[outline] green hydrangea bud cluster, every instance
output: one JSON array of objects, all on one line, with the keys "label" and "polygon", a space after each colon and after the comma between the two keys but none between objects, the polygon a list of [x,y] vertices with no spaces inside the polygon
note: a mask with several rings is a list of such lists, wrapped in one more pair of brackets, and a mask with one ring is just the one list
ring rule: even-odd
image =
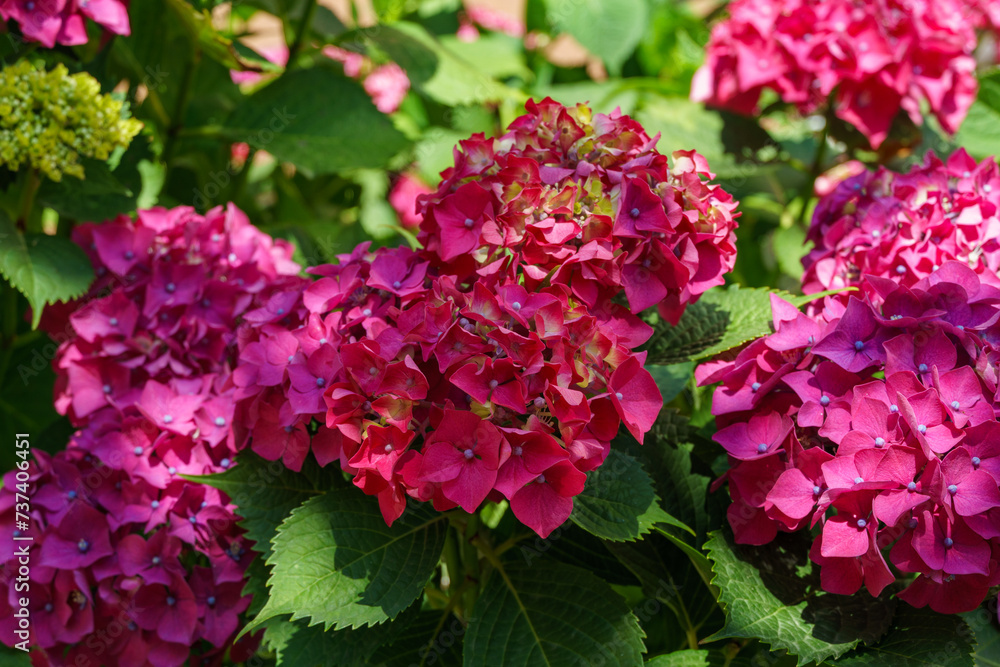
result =
[{"label": "green hydrangea bud cluster", "polygon": [[37,68],[29,61],[20,61],[0,70],[0,164],[16,171],[24,164],[34,167],[51,180],[59,182],[65,173],[82,179],[85,171],[79,161],[83,157],[106,160],[117,147],[125,148],[143,126],[138,120],[122,118],[122,102],[100,93],[100,84],[87,73],[69,74],[65,66],[59,64],[49,71]]}]

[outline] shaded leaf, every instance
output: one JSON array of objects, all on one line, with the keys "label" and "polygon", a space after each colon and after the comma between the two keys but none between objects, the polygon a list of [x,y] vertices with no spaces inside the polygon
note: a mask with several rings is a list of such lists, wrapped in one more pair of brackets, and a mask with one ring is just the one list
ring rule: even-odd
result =
[{"label": "shaded leaf", "polygon": [[616,541],[636,539],[650,530],[655,523],[664,522],[691,531],[687,526],[661,509],[658,504],[651,480],[636,459],[613,448],[602,466],[589,473],[583,492],[574,498],[574,509],[570,517],[573,522],[589,532],[601,538]]},{"label": "shaded leaf", "polygon": [[960,616],[939,614],[926,608],[916,609],[905,604],[900,604],[891,630],[878,644],[858,649],[830,663],[839,667],[854,667],[891,665],[895,667],[974,667],[972,631]]},{"label": "shaded leaf", "polygon": [[85,159],[81,161],[85,168],[86,178],[82,179],[64,178],[61,182],[44,181],[37,194],[37,200],[40,204],[53,209],[63,216],[79,221],[103,221],[136,209],[136,194],[117,179],[105,163],[95,160]]},{"label": "shaded leaf", "polygon": [[474,606],[465,639],[464,667],[535,667],[567,667],[596,662],[608,666],[631,667],[642,663],[643,633],[625,601],[604,582],[585,570],[563,564],[539,562],[530,566],[508,564],[503,572],[494,573]]}]

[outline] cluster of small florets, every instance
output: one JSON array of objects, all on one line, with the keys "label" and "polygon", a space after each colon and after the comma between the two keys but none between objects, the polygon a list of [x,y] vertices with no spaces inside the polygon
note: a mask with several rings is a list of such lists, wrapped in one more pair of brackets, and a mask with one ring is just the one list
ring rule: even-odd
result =
[{"label": "cluster of small florets", "polygon": [[544,537],[568,518],[588,471],[602,464],[621,422],[639,439],[651,426],[662,404],[657,387],[633,349],[649,337],[650,329],[631,319],[597,320],[565,285],[555,284],[529,292],[512,272],[496,279],[496,289],[487,289],[482,281],[461,287],[454,276],[438,274],[420,255],[406,248],[368,252],[365,244],[337,264],[311,270],[322,277],[302,292],[277,293],[264,307],[246,314],[248,325],[241,334],[240,365],[232,375],[242,401],[236,423],[248,425],[254,452],[298,470],[310,448],[322,466],[336,459],[365,493],[377,496],[385,520],[391,524],[405,509],[407,498],[432,502],[439,511],[459,506],[472,513],[486,500],[508,499],[516,517]]},{"label": "cluster of small florets", "polygon": [[674,152],[672,167],[640,125],[621,113],[593,114],[583,104],[570,109],[548,99],[527,104],[528,113],[513,122],[504,136],[491,140],[478,135],[461,142],[437,192],[422,199],[420,238],[427,257],[440,258],[459,281],[482,280],[490,291],[513,271],[520,275],[529,293],[547,285],[562,284],[595,316],[608,311],[623,293],[633,314],[655,305],[666,319],[675,323],[686,306],[711,287],[720,284],[735,262],[735,203],[729,194],[707,181],[713,177],[704,158],[693,151]]},{"label": "cluster of small florets", "polygon": [[815,112],[830,100],[837,116],[860,130],[876,148],[887,138],[892,121],[902,108],[917,125],[922,122],[921,106],[926,104],[947,132],[956,132],[977,93],[973,53],[976,47],[975,10],[969,0],[857,2],[853,0],[739,0],[728,6],[729,16],[713,28],[706,61],[693,80],[692,99],[743,113],[755,113],[763,90],[772,89],[785,102],[796,105],[803,113]]},{"label": "cluster of small florets", "polygon": [[40,70],[25,59],[0,70],[0,165],[15,171],[25,164],[38,170],[51,180],[59,181],[65,173],[81,179],[85,172],[79,160],[84,157],[106,160],[116,148],[126,148],[143,125],[136,119],[122,119],[122,102],[100,93],[100,84],[86,72],[70,75],[63,64],[56,65],[51,71]]},{"label": "cluster of small florets", "polygon": [[944,162],[929,152],[924,162],[903,175],[881,168],[876,172],[865,171],[846,179],[817,205],[808,237],[815,245],[804,259],[803,290],[806,294],[859,285],[863,274],[890,278],[905,286],[912,286],[949,260],[958,260],[978,273],[1000,274],[1000,223],[996,217],[1000,206],[1000,170],[992,157],[978,164],[961,148]]},{"label": "cluster of small florets", "polygon": [[5,21],[14,20],[18,25],[22,35],[27,41],[38,42],[47,48],[53,48],[56,44],[79,45],[87,43],[86,19],[90,19],[111,33],[122,35],[130,35],[130,26],[126,5],[120,0],[62,0],[58,1],[36,0],[0,0],[0,17]]},{"label": "cluster of small florets", "polygon": [[698,373],[701,383],[720,382],[712,404],[719,428],[714,438],[728,451],[732,468],[726,473],[733,501],[728,516],[738,542],[763,545],[780,531],[795,531],[823,525],[810,556],[821,568],[822,588],[840,594],[854,593],[864,584],[874,596],[895,580],[882,551],[902,574],[920,574],[899,596],[913,604],[950,614],[975,608],[1000,579],[1000,449],[997,334],[1000,317],[1000,280],[989,272],[979,275],[963,263],[949,261],[908,287],[887,278],[863,276],[861,296],[852,295],[847,303],[828,297],[824,311],[812,319],[780,299],[773,297],[775,333],[749,345],[732,361],[707,366]]},{"label": "cluster of small florets", "polygon": [[[20,596],[29,598],[30,634],[28,645],[45,653],[43,665],[104,665],[110,667],[173,667],[185,664],[194,647],[203,641],[200,656],[220,658],[227,650],[246,659],[254,647],[231,642],[250,599],[242,594],[244,573],[251,557],[235,527],[236,518],[218,492],[207,486],[177,482],[165,487],[105,464],[75,445],[51,458],[36,449],[28,483],[33,490],[29,531],[18,531],[15,521],[15,471],[8,473],[0,490],[0,528],[5,536],[0,548],[0,642],[12,646],[25,639],[14,634],[17,624],[11,607]],[[13,552],[24,545],[30,545],[28,558],[32,565],[27,590],[13,587],[20,557]],[[31,541],[12,541],[11,536],[32,536]]]},{"label": "cluster of small florets", "polygon": [[[591,116],[586,106],[570,110],[550,100],[534,104],[497,141],[476,137],[464,142],[440,189],[425,199],[421,236],[426,248],[369,251],[365,244],[333,265],[310,270],[321,277],[306,289],[291,286],[246,315],[240,334],[240,363],[232,375],[237,397],[237,441],[298,471],[310,450],[322,466],[337,460],[365,493],[377,496],[384,518],[390,524],[404,512],[408,498],[474,513],[484,501],[508,499],[515,517],[544,537],[568,518],[588,472],[603,463],[621,423],[641,442],[663,404],[638,348],[652,332],[634,313],[654,305],[674,321],[703,290],[719,282],[734,259],[732,197],[703,179],[710,175],[703,158],[694,153],[676,153],[672,172],[639,125],[619,114]],[[618,301],[624,292],[632,312]]]},{"label": "cluster of small florets", "polygon": [[[182,476],[222,472],[232,465],[236,452],[233,433],[234,397],[228,382],[237,347],[235,330],[241,317],[287,283],[300,284],[290,247],[261,233],[234,207],[213,209],[203,217],[185,207],[139,211],[136,221],[126,217],[76,228],[74,238],[91,256],[98,278],[89,295],[62,322],[53,310],[42,321],[62,342],[56,355],[56,406],[78,429],[65,452],[33,469],[32,546],[42,567],[32,569],[33,643],[55,657],[72,644],[72,653],[89,656],[95,665],[182,665],[201,639],[210,644],[201,653],[220,654],[231,646],[239,615],[250,601],[241,594],[243,574],[253,555],[236,524],[235,508],[215,489],[186,481]],[[14,485],[6,484],[0,492],[0,515],[5,530],[14,528]],[[10,614],[3,614],[0,629],[5,641],[11,637]]]}]

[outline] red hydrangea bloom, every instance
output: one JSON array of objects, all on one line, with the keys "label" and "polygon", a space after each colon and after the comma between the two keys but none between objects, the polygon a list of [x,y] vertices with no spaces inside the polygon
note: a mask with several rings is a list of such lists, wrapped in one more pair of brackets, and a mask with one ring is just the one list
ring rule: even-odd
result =
[{"label": "red hydrangea bloom", "polygon": [[[74,238],[92,258],[98,279],[90,291],[61,322],[57,310],[45,311],[43,322],[60,344],[54,364],[57,373],[56,406],[78,428],[65,451],[51,459],[42,455],[32,470],[35,549],[32,589],[44,591],[32,642],[54,657],[69,651],[67,660],[126,667],[151,664],[157,667],[183,665],[197,645],[199,657],[220,657],[231,648],[239,616],[251,601],[241,593],[243,575],[251,558],[228,499],[214,488],[185,481],[180,475],[218,473],[235,461],[235,392],[230,377],[237,350],[236,322],[254,312],[279,310],[285,290],[305,284],[291,258],[291,246],[260,233],[232,206],[197,215],[189,208],[140,210],[137,217],[77,226]],[[7,531],[14,531],[14,485],[11,477],[0,491],[0,522]],[[86,653],[99,643],[87,635],[103,633],[111,622],[128,628],[99,658]],[[0,640],[13,639],[12,617],[0,620]],[[9,549],[1,549],[0,571],[17,565]],[[321,408],[321,395],[312,399]]]},{"label": "red hydrangea bloom", "polygon": [[713,27],[705,63],[694,76],[691,99],[746,114],[756,113],[762,90],[769,89],[804,113],[812,113],[830,102],[837,116],[861,131],[876,148],[883,142],[897,113],[903,109],[917,125],[922,122],[921,106],[926,104],[947,132],[956,132],[978,91],[973,54],[977,40],[975,29],[977,11],[969,0],[947,0],[940,2],[889,0],[859,3],[848,0],[739,0],[728,5],[729,16]]},{"label": "red hydrangea bloom", "polygon": [[93,21],[109,32],[120,35],[131,34],[126,2],[119,0],[0,0],[0,17],[5,21],[13,20],[17,23],[26,41],[38,42],[47,48],[53,48],[56,44],[71,45],[85,44],[88,40],[86,29],[86,19]]},{"label": "red hydrangea bloom", "polygon": [[651,329],[625,310],[600,320],[560,282],[528,292],[510,267],[489,278],[497,287],[487,290],[483,280],[462,285],[455,276],[438,273],[422,255],[405,248],[369,252],[365,244],[333,265],[310,270],[321,277],[298,294],[281,318],[272,317],[266,307],[247,313],[240,335],[240,361],[231,378],[238,404],[235,421],[248,427],[239,434],[261,456],[299,470],[310,449],[322,466],[337,460],[365,493],[377,496],[386,521],[390,524],[403,513],[408,497],[445,510],[457,506],[473,513],[485,499],[509,498],[515,516],[544,536],[568,518],[587,471],[601,464],[622,421],[640,441],[662,407],[659,392],[634,349],[648,338]]},{"label": "red hydrangea bloom", "polygon": [[443,180],[435,193],[422,198],[420,237],[427,259],[442,264],[463,283],[475,278],[493,291],[512,270],[523,276],[523,287],[531,292],[548,283],[561,283],[597,317],[605,316],[612,298],[624,291],[633,314],[655,305],[666,319],[676,323],[686,305],[723,280],[735,261],[735,203],[730,195],[708,181],[714,177],[703,157],[692,151],[675,151],[671,165],[655,148],[657,138],[650,138],[637,122],[619,113],[594,114],[583,104],[569,109],[547,98],[540,102],[528,101],[526,114],[513,121],[504,136],[490,140],[480,134],[461,142],[455,153],[455,165],[442,172]]},{"label": "red hydrangea bloom", "polygon": [[817,204],[808,237],[815,245],[804,259],[803,291],[809,293],[858,285],[864,275],[888,278],[909,288],[949,260],[958,260],[980,273],[989,272],[995,275],[1000,271],[1000,223],[996,215],[1000,202],[1000,170],[992,157],[977,164],[962,148],[944,162],[931,153],[906,174],[898,174],[882,168],[875,172],[865,171],[844,180]]},{"label": "red hydrangea bloom", "polygon": [[[950,614],[975,608],[1000,578],[1000,476],[995,460],[1000,451],[1000,358],[996,345],[1000,331],[1000,280],[992,270],[975,271],[964,262],[948,259],[916,281],[901,272],[887,277],[865,274],[857,281],[863,292],[849,296],[846,307],[839,297],[827,297],[812,319],[774,298],[774,333],[748,345],[731,361],[708,365],[697,372],[701,383],[720,382],[713,405],[719,428],[714,438],[729,452],[731,468],[726,474],[733,500],[728,516],[738,542],[763,545],[779,533],[821,527],[810,556],[821,568],[821,584],[826,591],[851,595],[863,585],[875,596],[895,580],[886,559],[901,573],[919,575],[899,596],[910,603]],[[922,191],[930,202],[938,195],[932,190]]]}]

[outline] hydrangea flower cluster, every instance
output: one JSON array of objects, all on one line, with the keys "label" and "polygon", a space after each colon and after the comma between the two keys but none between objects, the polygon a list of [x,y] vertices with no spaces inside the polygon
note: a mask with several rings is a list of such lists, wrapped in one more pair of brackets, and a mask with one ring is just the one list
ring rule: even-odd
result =
[{"label": "hydrangea flower cluster", "polygon": [[366,494],[376,495],[386,522],[390,524],[405,510],[407,497],[432,502],[439,511],[459,506],[473,513],[484,500],[507,498],[516,517],[544,537],[567,519],[585,480],[584,472],[602,464],[621,421],[640,441],[663,405],[656,384],[642,366],[644,355],[631,351],[649,337],[650,329],[631,317],[599,321],[562,283],[528,291],[511,272],[492,291],[481,280],[463,289],[454,276],[437,274],[429,262],[407,248],[367,252],[367,243],[334,265],[311,269],[322,277],[306,289],[275,294],[263,307],[245,314],[248,325],[240,335],[240,364],[232,376],[241,399],[236,423],[247,425],[254,452],[298,471],[310,448],[322,466],[336,460]]},{"label": "hydrangea flower cluster", "polygon": [[978,274],[963,263],[950,260],[911,285],[869,274],[861,278],[862,293],[845,303],[831,297],[815,319],[776,297],[772,298],[775,333],[750,344],[733,359],[699,368],[700,383],[720,382],[712,404],[719,428],[714,438],[729,454],[731,469],[725,474],[733,500],[728,516],[738,542],[763,545],[777,534],[823,526],[810,554],[819,567],[824,590],[849,595],[864,585],[875,596],[896,579],[883,553],[901,574],[920,574],[898,597],[946,614],[974,609],[1000,580],[1000,377],[996,344],[1000,314],[1000,279],[993,273]]},{"label": "hydrangea flower cluster", "polygon": [[[258,232],[233,206],[198,215],[188,207],[140,211],[135,221],[125,216],[104,223],[79,225],[73,237],[91,257],[98,278],[90,293],[65,320],[47,310],[43,322],[50,330],[66,323],[54,365],[57,371],[56,406],[78,429],[66,451],[33,467],[33,529],[36,568],[32,568],[33,642],[54,657],[69,652],[92,659],[89,664],[168,667],[183,664],[199,641],[207,655],[220,655],[231,647],[239,616],[250,600],[242,595],[242,577],[253,555],[236,525],[235,509],[220,492],[180,477],[220,472],[232,465],[236,451],[232,427],[235,409],[233,390],[227,386],[236,349],[236,327],[240,318],[286,284],[302,284],[289,245]],[[14,530],[14,484],[0,488],[0,520],[7,531]],[[11,639],[11,615],[0,613],[0,638]],[[8,550],[0,553],[0,562],[14,563]],[[16,592],[4,585],[3,605]]]},{"label": "hydrangea flower cluster", "polygon": [[[377,496],[385,520],[390,524],[404,512],[408,498],[472,512],[486,500],[508,499],[515,517],[544,537],[567,519],[589,471],[602,464],[621,423],[641,442],[662,407],[661,394],[636,350],[652,332],[634,313],[657,304],[674,319],[732,264],[733,201],[728,194],[702,179],[711,175],[701,155],[678,151],[673,171],[640,126],[618,113],[592,116],[583,105],[571,110],[547,100],[534,104],[496,141],[477,136],[463,143],[439,190],[425,198],[421,236],[426,248],[370,251],[365,244],[333,265],[311,269],[320,278],[305,289],[291,285],[245,316],[240,335],[240,363],[232,375],[237,399],[238,443],[298,471],[310,449],[322,466],[337,460],[365,493]],[[633,313],[618,301],[626,293]]]},{"label": "hydrangea flower cluster", "polygon": [[482,280],[491,291],[513,271],[521,275],[529,293],[547,285],[562,284],[596,316],[611,311],[623,290],[633,314],[655,305],[666,319],[675,323],[684,309],[710,287],[720,285],[735,261],[735,203],[729,193],[706,181],[714,177],[703,157],[693,151],[675,151],[672,166],[639,124],[621,113],[594,114],[584,105],[569,109],[547,98],[527,105],[528,113],[513,122],[504,136],[490,140],[480,134],[462,142],[455,152],[455,165],[445,170],[437,192],[422,199],[420,238],[428,258],[439,258],[459,281]]},{"label": "hydrangea flower cluster", "polygon": [[33,167],[53,181],[60,181],[64,173],[82,179],[85,171],[79,161],[82,156],[105,161],[116,148],[126,148],[142,127],[141,121],[122,117],[122,102],[100,93],[100,84],[86,72],[69,75],[65,65],[59,64],[49,71],[37,68],[27,60],[21,60],[0,70],[0,165],[16,171],[23,163]]},{"label": "hydrangea flower cluster", "polygon": [[932,153],[906,174],[897,174],[882,167],[876,172],[863,171],[845,179],[817,205],[808,237],[815,245],[804,259],[803,291],[807,294],[859,285],[864,274],[890,278],[906,286],[914,285],[949,260],[958,260],[980,273],[1000,273],[1000,226],[996,214],[1000,207],[1000,170],[992,157],[978,164],[961,148],[944,162]]},{"label": "hydrangea flower cluster", "polygon": [[109,32],[120,35],[130,35],[130,25],[126,5],[120,0],[61,0],[57,1],[35,0],[0,0],[0,17],[5,21],[14,20],[18,25],[24,38],[29,41],[38,42],[47,48],[53,48],[56,44],[79,45],[87,43],[86,19],[93,21]]},{"label": "hydrangea flower cluster", "polygon": [[835,114],[861,131],[876,149],[887,137],[891,123],[901,108],[918,124],[922,122],[921,106],[925,103],[947,132],[954,133],[965,117],[977,91],[973,53],[976,47],[975,8],[969,0],[855,2],[851,0],[738,0],[728,6],[730,16],[713,27],[705,64],[697,71],[692,86],[692,99],[745,114],[755,113],[763,89],[774,90],[783,101],[797,106],[804,114],[818,110],[833,94]]}]

